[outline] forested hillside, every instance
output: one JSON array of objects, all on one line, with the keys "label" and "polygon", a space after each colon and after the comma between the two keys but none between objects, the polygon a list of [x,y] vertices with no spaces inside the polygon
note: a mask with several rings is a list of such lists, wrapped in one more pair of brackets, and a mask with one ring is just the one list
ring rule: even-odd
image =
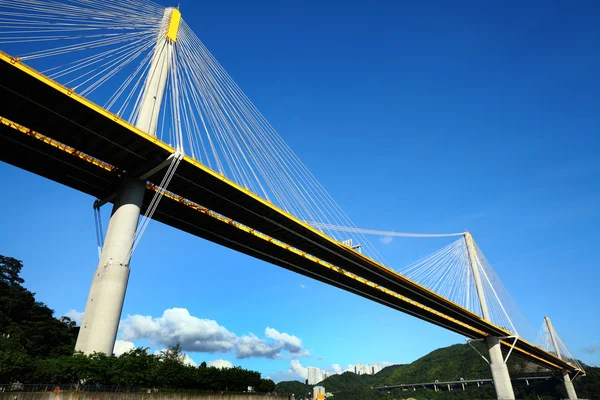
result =
[{"label": "forested hillside", "polygon": [[[495,393],[491,385],[479,388],[474,385],[469,385],[464,393],[459,386],[451,392],[445,391],[435,392],[431,389],[406,392],[401,390],[379,391],[371,388],[397,385],[403,383],[423,383],[450,380],[491,378],[489,365],[467,344],[458,344],[449,347],[438,349],[417,360],[410,364],[392,366],[385,368],[376,375],[359,375],[349,372],[329,377],[320,383],[329,392],[334,392],[336,400],[357,400],[406,398],[425,399],[493,399]],[[562,383],[558,378],[558,374],[543,370],[536,365],[512,356],[509,360],[509,368],[512,377],[542,375],[540,376],[555,375],[551,380],[533,383],[529,387],[524,383],[516,383],[514,387],[518,399],[554,399],[566,396]],[[600,368],[587,367],[587,376],[576,378],[575,385],[580,398],[600,399]],[[299,382],[294,386],[289,382],[280,382],[277,386],[277,391],[293,387],[296,391],[290,393],[301,393],[300,389],[306,391],[307,386]],[[480,352],[484,351],[482,344],[475,344]]]}]

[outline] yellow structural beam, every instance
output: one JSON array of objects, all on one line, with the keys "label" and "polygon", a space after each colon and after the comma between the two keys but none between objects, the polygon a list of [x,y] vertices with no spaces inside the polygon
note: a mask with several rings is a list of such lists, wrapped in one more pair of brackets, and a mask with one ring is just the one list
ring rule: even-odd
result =
[{"label": "yellow structural beam", "polygon": [[13,129],[21,133],[45,143],[55,148],[80,159],[88,162],[109,172],[115,172],[117,168],[111,165],[64,144],[39,133],[14,122],[4,117],[0,116],[0,123]]},{"label": "yellow structural beam", "polygon": [[167,38],[174,42],[176,42],[180,24],[181,18],[181,14],[179,10],[175,8],[173,8],[171,13],[169,25],[168,29],[166,34]]}]

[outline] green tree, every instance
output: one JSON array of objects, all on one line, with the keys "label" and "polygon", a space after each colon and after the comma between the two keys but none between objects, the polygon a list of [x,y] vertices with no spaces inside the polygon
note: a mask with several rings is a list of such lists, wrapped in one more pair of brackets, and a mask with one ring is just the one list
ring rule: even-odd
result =
[{"label": "green tree", "polygon": [[261,379],[258,387],[258,391],[263,392],[271,392],[275,391],[275,387],[276,387],[275,383],[270,379]]},{"label": "green tree", "polygon": [[23,266],[21,261],[11,257],[7,257],[0,255],[0,285],[19,285],[24,283],[24,280],[20,276],[20,272]]},{"label": "green tree", "polygon": [[115,360],[114,367],[114,377],[111,379],[114,384],[125,386],[135,386],[150,387],[157,386],[157,379],[159,363],[158,357],[148,353],[148,348],[136,348],[122,354]]},{"label": "green tree", "polygon": [[185,356],[182,352],[180,343],[176,343],[175,345],[170,346],[165,350],[162,351],[159,357],[161,362],[158,369],[158,373],[159,383],[163,386],[175,388],[176,387],[186,387],[185,383],[188,378],[188,374],[186,374],[184,362]]}]

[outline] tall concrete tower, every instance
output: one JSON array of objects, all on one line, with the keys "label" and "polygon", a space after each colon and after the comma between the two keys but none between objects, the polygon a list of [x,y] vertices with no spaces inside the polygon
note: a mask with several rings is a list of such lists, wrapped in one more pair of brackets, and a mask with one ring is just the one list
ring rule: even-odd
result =
[{"label": "tall concrete tower", "polygon": [[[515,396],[507,366],[501,351],[500,338],[493,336],[487,336],[484,340],[489,353],[490,361],[490,366],[494,385],[498,399],[507,400],[514,400]],[[468,231],[464,237],[465,243],[469,257],[469,262],[473,275],[477,293],[479,300],[483,317],[486,320],[491,322],[490,316],[483,288],[479,266],[479,262],[477,258],[476,250],[472,236]]]},{"label": "tall concrete tower", "polygon": [[[116,194],[116,198],[112,212],[98,266],[94,274],[75,350],[88,354],[99,352],[112,355],[130,273],[129,261],[145,192],[145,181],[133,176],[124,176]],[[145,132],[155,136],[162,102],[171,64],[174,45],[177,39],[181,15],[178,9],[168,7],[164,13],[160,31],[143,91],[136,127]]]},{"label": "tall concrete tower", "polygon": [[[556,357],[563,359],[564,355],[561,353],[553,326],[550,318],[546,316],[544,318],[550,337],[551,341],[556,353]],[[572,382],[567,370],[561,370],[565,387],[569,400],[576,400],[577,396]]]}]

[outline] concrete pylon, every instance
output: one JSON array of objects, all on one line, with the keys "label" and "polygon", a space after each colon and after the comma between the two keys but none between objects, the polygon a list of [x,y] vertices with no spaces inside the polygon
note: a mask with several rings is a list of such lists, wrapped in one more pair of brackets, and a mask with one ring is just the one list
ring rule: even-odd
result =
[{"label": "concrete pylon", "polygon": [[[574,387],[569,374],[567,370],[563,370],[561,371],[565,387],[569,400],[577,400],[577,395],[575,391]],[[550,335],[551,340],[556,352],[557,358],[563,359],[563,356],[560,351],[553,326],[551,321],[549,317],[545,316],[544,319]]]},{"label": "concrete pylon", "polygon": [[[489,359],[492,376],[497,398],[504,400],[514,400],[515,396],[507,366],[501,350],[500,339],[494,336],[488,336],[484,339],[489,355]],[[484,292],[474,242],[471,234],[468,231],[464,236],[465,243],[469,258],[469,262],[473,275],[482,313],[484,319],[491,322],[490,316]]]},{"label": "concrete pylon", "polygon": [[[130,272],[129,264],[130,258],[146,187],[145,182],[135,177],[124,177],[117,193],[99,262],[93,278],[80,330],[74,351],[90,354],[98,351],[112,356],[123,305]],[[154,136],[171,63],[173,48],[177,35],[181,15],[177,9],[166,8],[163,18],[163,22],[144,88],[136,127]]]}]

